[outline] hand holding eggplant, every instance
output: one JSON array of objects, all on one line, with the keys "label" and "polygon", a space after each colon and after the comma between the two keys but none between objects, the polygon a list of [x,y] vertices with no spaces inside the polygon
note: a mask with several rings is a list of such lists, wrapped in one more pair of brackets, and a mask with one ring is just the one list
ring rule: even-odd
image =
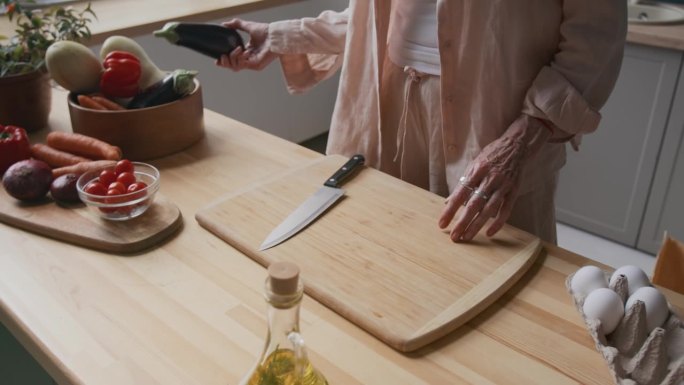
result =
[{"label": "hand holding eggplant", "polygon": [[208,56],[218,59],[223,55],[231,52],[238,47],[243,47],[243,42],[240,35],[235,29],[213,24],[205,23],[191,23],[169,22],[160,30],[154,31],[154,36],[166,38],[170,43],[185,47]]},{"label": "hand holding eggplant", "polygon": [[217,61],[217,65],[237,71],[244,69],[261,70],[270,64],[278,55],[271,51],[268,40],[268,24],[256,22],[246,21],[239,19],[234,19],[222,24],[225,27],[243,31],[249,34],[250,39],[245,48],[238,47],[227,55],[222,55]]}]

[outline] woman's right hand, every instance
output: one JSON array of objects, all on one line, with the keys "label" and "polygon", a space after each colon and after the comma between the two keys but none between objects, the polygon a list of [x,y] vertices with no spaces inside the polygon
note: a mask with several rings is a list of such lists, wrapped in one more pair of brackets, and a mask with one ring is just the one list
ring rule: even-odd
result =
[{"label": "woman's right hand", "polygon": [[233,19],[221,24],[225,27],[243,31],[249,34],[249,40],[244,48],[238,47],[229,54],[221,57],[216,63],[217,65],[237,71],[244,69],[261,70],[279,56],[271,51],[268,42],[268,31],[269,27],[267,23],[254,22],[237,19]]}]

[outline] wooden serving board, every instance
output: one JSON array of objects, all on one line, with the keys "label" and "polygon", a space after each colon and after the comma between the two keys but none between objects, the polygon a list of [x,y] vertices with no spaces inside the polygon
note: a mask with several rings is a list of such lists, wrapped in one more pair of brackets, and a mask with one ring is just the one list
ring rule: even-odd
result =
[{"label": "wooden serving board", "polygon": [[196,218],[201,225],[264,266],[276,261],[285,260],[299,264],[306,292],[311,296],[399,351],[413,351],[449,333],[486,308],[516,282],[532,264],[541,247],[540,240],[508,225],[493,238],[478,235],[472,243],[456,244],[450,241],[447,230],[438,229],[437,220],[444,205],[443,198],[370,168],[365,167],[343,186],[346,196],[301,232],[283,243],[265,251],[258,251],[260,244],[274,227],[309,196],[348,159],[338,156],[329,156],[312,161],[296,169],[230,195],[196,213]]},{"label": "wooden serving board", "polygon": [[23,203],[9,196],[4,189],[0,189],[0,222],[32,232],[49,237],[81,246],[113,253],[133,253],[154,246],[175,232],[182,223],[181,213],[177,206],[159,194],[155,195],[155,200],[151,207],[140,216],[126,221],[110,221],[101,218],[83,204],[61,206],[48,198],[36,203]]}]

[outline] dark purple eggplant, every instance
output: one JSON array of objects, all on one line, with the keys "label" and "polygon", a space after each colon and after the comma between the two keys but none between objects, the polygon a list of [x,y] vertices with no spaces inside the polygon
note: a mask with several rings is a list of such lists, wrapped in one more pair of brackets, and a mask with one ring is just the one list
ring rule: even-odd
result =
[{"label": "dark purple eggplant", "polygon": [[214,24],[204,23],[191,23],[169,22],[160,30],[154,31],[154,36],[166,38],[170,43],[186,47],[218,60],[223,54],[228,54],[239,46],[244,48],[244,44],[240,35],[235,29],[229,28]]},{"label": "dark purple eggplant", "polygon": [[198,71],[180,70],[176,70],[163,79],[137,94],[127,105],[127,109],[135,109],[155,106],[171,102],[179,99],[192,92],[195,87],[194,79]]}]

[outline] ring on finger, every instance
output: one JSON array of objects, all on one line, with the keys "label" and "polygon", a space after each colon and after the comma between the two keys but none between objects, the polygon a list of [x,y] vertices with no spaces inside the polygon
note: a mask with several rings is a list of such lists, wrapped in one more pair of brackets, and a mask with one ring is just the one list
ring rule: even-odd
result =
[{"label": "ring on finger", "polygon": [[471,192],[475,189],[467,184],[467,180],[465,176],[461,176],[459,179],[459,184],[463,187],[471,191]]},{"label": "ring on finger", "polygon": [[484,193],[484,191],[483,191],[478,188],[479,189],[474,190],[472,194],[477,196],[481,198],[485,201],[487,201],[489,200],[489,196]]}]

